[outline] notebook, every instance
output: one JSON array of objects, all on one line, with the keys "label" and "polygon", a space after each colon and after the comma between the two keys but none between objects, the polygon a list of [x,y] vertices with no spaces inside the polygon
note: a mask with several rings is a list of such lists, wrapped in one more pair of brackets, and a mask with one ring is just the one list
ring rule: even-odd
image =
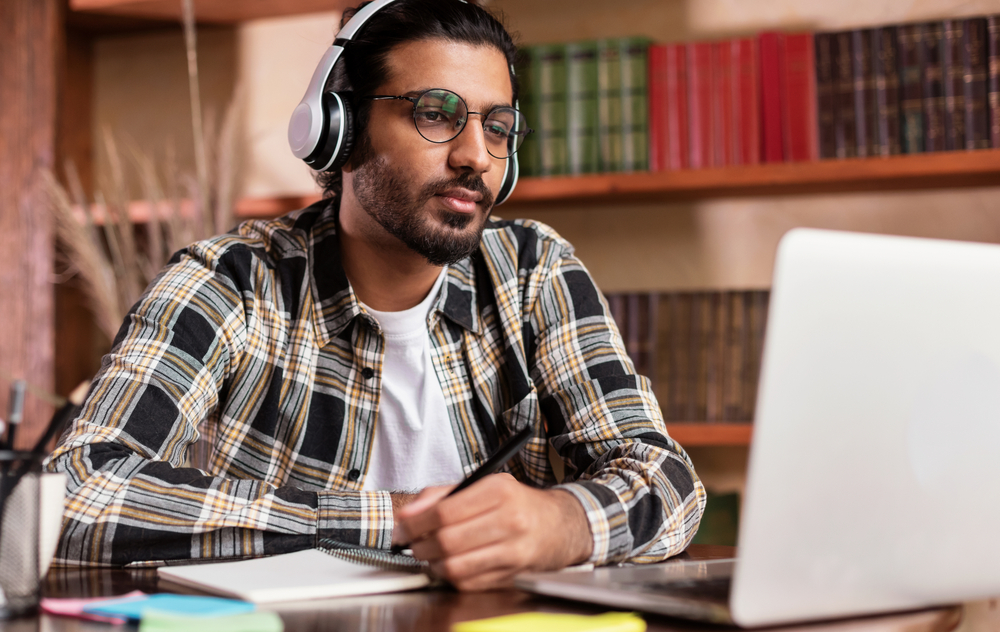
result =
[{"label": "notebook", "polygon": [[333,545],[263,558],[224,562],[162,567],[158,569],[159,578],[170,584],[259,604],[264,604],[407,591],[425,587],[433,581],[425,571],[427,565],[405,554],[394,554],[381,550]]},{"label": "notebook", "polygon": [[795,228],[783,238],[777,256],[736,560],[696,561],[602,569],[582,574],[533,573],[516,577],[517,587],[537,593],[748,627],[879,613],[985,599],[1000,593],[1000,458],[1000,291],[1000,246]]}]

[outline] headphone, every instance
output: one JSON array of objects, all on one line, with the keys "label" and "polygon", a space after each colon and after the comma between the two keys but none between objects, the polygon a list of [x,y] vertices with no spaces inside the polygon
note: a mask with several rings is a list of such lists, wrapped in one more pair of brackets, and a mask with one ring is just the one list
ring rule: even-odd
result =
[{"label": "headphone", "polygon": [[[373,0],[356,13],[340,31],[332,46],[325,52],[313,74],[304,96],[293,112],[288,126],[288,140],[293,154],[316,171],[331,171],[341,168],[347,161],[354,146],[356,131],[351,93],[324,90],[335,66],[346,46],[369,19],[380,10],[396,0]],[[501,204],[509,198],[517,182],[519,172],[517,154],[513,153],[505,162],[505,170],[501,186],[495,200],[495,206]]]}]

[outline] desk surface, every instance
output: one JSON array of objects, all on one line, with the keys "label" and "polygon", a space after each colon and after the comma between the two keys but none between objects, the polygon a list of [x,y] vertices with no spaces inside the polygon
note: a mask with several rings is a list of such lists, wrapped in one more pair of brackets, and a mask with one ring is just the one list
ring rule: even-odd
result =
[{"label": "desk surface", "polygon": [[[317,601],[304,605],[277,609],[289,632],[303,631],[348,630],[383,632],[426,631],[446,631],[456,622],[528,611],[592,614],[608,611],[603,607],[540,597],[516,590],[464,594],[445,590],[433,590],[385,595]],[[1000,604],[995,600],[963,606],[781,629],[785,632],[805,630],[812,632],[945,632],[953,630],[1000,630]],[[60,597],[111,596],[136,589],[152,592],[158,592],[156,571],[54,569],[48,576],[44,590],[45,596]],[[56,632],[98,632],[116,629],[105,625],[43,616],[0,622],[0,632],[24,632],[42,630]],[[650,632],[724,629],[649,615],[647,620]],[[685,555],[690,559],[709,559],[733,556],[733,548],[693,545]]]}]

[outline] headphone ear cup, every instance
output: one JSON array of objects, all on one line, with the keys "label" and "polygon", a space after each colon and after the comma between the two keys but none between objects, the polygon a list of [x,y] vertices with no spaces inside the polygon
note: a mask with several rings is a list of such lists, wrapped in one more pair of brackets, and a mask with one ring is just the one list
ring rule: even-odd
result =
[{"label": "headphone ear cup", "polygon": [[516,185],[519,174],[519,165],[516,152],[507,158],[504,177],[494,203],[494,206],[498,206],[504,203],[511,195]]},{"label": "headphone ear cup", "polygon": [[325,124],[316,150],[303,160],[316,171],[332,171],[338,169],[346,162],[354,143],[354,121],[351,92],[324,92],[322,99],[323,113],[325,117]]},{"label": "headphone ear cup", "polygon": [[334,171],[339,169],[345,165],[350,157],[354,147],[356,135],[355,124],[355,116],[353,102],[353,94],[349,92],[339,93],[341,99],[340,106],[342,113],[341,119],[343,128],[343,136],[339,150],[333,157],[332,164],[326,169],[329,171]]}]

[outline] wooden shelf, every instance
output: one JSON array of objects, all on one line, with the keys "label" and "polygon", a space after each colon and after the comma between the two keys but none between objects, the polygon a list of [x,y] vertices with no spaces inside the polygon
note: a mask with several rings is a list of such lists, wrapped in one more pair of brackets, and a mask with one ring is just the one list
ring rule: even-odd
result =
[{"label": "wooden shelf", "polygon": [[667,424],[668,434],[683,447],[697,447],[746,446],[750,445],[753,425],[749,422],[726,423],[716,422],[676,422]]},{"label": "wooden shelf", "polygon": [[[233,24],[248,20],[325,11],[338,11],[358,3],[350,0],[195,0],[195,14],[198,22],[204,24]],[[177,22],[182,20],[182,4],[180,0],[69,0],[70,11],[81,14],[99,15]]]},{"label": "wooden shelf", "polygon": [[903,190],[1000,185],[1000,149],[945,152],[886,157],[790,163],[778,163],[710,169],[622,174],[599,174],[573,177],[523,178],[518,184],[509,204],[549,202],[564,204],[652,201],[665,202],[727,197]]}]

